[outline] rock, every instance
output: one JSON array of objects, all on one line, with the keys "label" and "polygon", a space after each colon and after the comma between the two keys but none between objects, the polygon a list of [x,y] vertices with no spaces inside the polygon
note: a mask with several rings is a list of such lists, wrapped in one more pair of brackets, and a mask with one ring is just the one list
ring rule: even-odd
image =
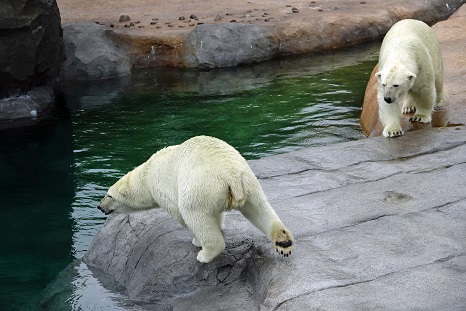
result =
[{"label": "rock", "polygon": [[64,36],[65,48],[67,60],[64,62],[61,73],[61,77],[65,80],[92,80],[112,78],[130,74],[132,66],[130,58],[124,50],[117,46],[112,38],[113,30],[93,23],[77,23],[64,25]]},{"label": "rock", "polygon": [[256,62],[267,59],[278,52],[278,46],[277,37],[267,28],[259,25],[227,24],[222,24],[204,25],[198,26],[188,35],[187,42],[192,48],[187,51],[185,63],[186,67],[194,67],[209,68],[235,66],[241,64]]},{"label": "rock", "polygon": [[119,22],[125,22],[130,21],[130,19],[129,15],[123,14],[124,15],[120,15]]},{"label": "rock", "polygon": [[[6,120],[31,117],[31,112],[34,108],[38,121],[53,116],[56,95],[58,94],[57,83],[58,72],[65,58],[60,17],[56,1],[24,0],[8,0],[0,6],[0,42],[0,100],[0,122],[5,129],[5,124],[15,126],[14,122],[2,123]],[[31,97],[29,93],[36,89],[48,92],[46,96],[39,99]]]},{"label": "rock", "polygon": [[354,306],[362,310],[426,310],[460,310],[466,307],[466,254],[466,244],[464,176],[457,173],[466,169],[466,137],[463,130],[441,130],[427,129],[428,133],[410,132],[395,141],[382,137],[302,150],[248,162],[260,180],[270,202],[282,219],[293,231],[296,238],[296,248],[291,257],[281,258],[275,254],[269,241],[239,213],[227,213],[225,231],[226,250],[209,265],[196,262],[197,247],[191,244],[191,235],[164,211],[159,209],[125,215],[111,215],[91,244],[83,260],[104,286],[127,297],[118,299],[122,304],[139,303],[157,304],[157,310],[256,310],[259,305],[261,310],[354,310]]}]

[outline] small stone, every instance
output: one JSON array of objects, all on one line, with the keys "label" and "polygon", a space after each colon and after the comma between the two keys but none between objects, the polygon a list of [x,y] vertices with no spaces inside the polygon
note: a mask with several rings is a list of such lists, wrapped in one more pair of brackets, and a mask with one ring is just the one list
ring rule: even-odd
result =
[{"label": "small stone", "polygon": [[229,21],[232,23],[236,23],[236,20],[234,19]]},{"label": "small stone", "polygon": [[180,16],[179,19],[181,21],[185,20],[185,17],[184,16]]},{"label": "small stone", "polygon": [[173,25],[169,24],[166,26],[171,27],[175,27]]},{"label": "small stone", "polygon": [[184,28],[186,26],[182,25],[179,25],[178,28]]},{"label": "small stone", "polygon": [[152,21],[158,21],[160,19],[156,18],[152,18]]},{"label": "small stone", "polygon": [[286,7],[291,7],[291,5],[289,4],[287,4]]},{"label": "small stone", "polygon": [[361,1],[360,4],[366,4],[366,1]]},{"label": "small stone", "polygon": [[267,19],[264,19],[265,22],[269,22],[269,19],[265,18]]},{"label": "small stone", "polygon": [[197,25],[203,25],[205,23],[201,22],[198,22]]},{"label": "small stone", "polygon": [[339,7],[334,7],[333,10],[339,10]]},{"label": "small stone", "polygon": [[154,25],[158,23],[156,21],[152,21],[151,23],[150,21],[150,25]]},{"label": "small stone", "polygon": [[223,18],[219,15],[217,15],[214,20],[215,21],[219,21]]},{"label": "small stone", "polygon": [[141,22],[138,20],[133,23],[138,24]]},{"label": "small stone", "polygon": [[135,26],[135,23],[134,22],[130,22],[129,26],[130,24],[130,28],[131,26]]},{"label": "small stone", "polygon": [[293,14],[294,13],[299,13],[299,9],[294,7],[292,9]]},{"label": "small stone", "polygon": [[266,12],[264,13],[262,14],[264,15],[268,15],[270,14]]},{"label": "small stone", "polygon": [[193,19],[197,20],[198,18],[196,15],[192,14],[191,13],[190,18]]},{"label": "small stone", "polygon": [[129,24],[125,24],[124,27],[129,28],[131,26]]},{"label": "small stone", "polygon": [[191,27],[195,26],[195,24],[193,23],[188,25]]},{"label": "small stone", "polygon": [[108,25],[112,28],[114,28],[116,26],[113,24]]},{"label": "small stone", "polygon": [[144,28],[146,26],[142,25],[139,25],[138,28]]},{"label": "small stone", "polygon": [[126,22],[130,20],[130,19],[129,15],[123,14],[124,15],[120,15],[119,22]]}]

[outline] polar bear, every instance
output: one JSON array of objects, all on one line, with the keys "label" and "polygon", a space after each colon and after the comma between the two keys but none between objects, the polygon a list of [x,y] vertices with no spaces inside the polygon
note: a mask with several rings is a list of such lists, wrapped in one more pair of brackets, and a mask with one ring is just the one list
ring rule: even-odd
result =
[{"label": "polar bear", "polygon": [[198,262],[207,263],[211,261],[225,249],[225,242],[221,231],[223,224],[223,212],[234,209],[238,210],[270,239],[277,252],[285,257],[289,256],[294,246],[294,241],[291,233],[282,222],[268,202],[259,182],[244,158],[240,155],[238,151],[224,141],[208,136],[196,136],[179,145],[167,147],[158,151],[145,162],[128,173],[110,187],[107,193],[97,207],[106,214],[114,212],[126,212],[161,207],[191,232],[194,237],[192,243],[198,247],[202,247],[197,256]]},{"label": "polar bear", "polygon": [[418,20],[406,19],[395,23],[385,36],[381,46],[379,57],[379,70],[376,74],[378,85],[377,98],[379,109],[379,116],[383,126],[383,136],[388,137],[394,137],[403,135],[399,105],[399,101],[404,98],[402,113],[406,114],[415,113],[409,120],[414,122],[430,123],[434,106],[440,106],[443,99],[443,61],[440,46],[433,30],[426,24]]}]

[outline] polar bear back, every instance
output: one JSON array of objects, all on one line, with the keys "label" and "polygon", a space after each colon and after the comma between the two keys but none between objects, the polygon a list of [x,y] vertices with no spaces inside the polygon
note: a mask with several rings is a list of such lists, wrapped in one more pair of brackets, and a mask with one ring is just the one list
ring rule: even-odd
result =
[{"label": "polar bear back", "polygon": [[[431,69],[436,76],[443,75],[443,64],[440,46],[434,31],[426,23],[416,20],[410,19],[406,19],[398,22],[389,30],[384,38],[380,51],[379,60],[379,69],[383,71],[385,64],[393,64],[399,62],[407,63],[408,67],[412,66],[417,68],[408,68],[417,73],[421,66],[427,63],[433,64]],[[424,74],[421,70],[421,75]]]},{"label": "polar bear back", "polygon": [[153,197],[168,209],[176,209],[180,199],[190,198],[192,201],[191,195],[199,196],[208,196],[213,200],[228,200],[229,191],[234,199],[232,208],[243,205],[249,193],[248,189],[257,189],[257,184],[252,187],[251,183],[258,183],[254,174],[245,160],[236,149],[223,141],[213,137],[205,136],[196,136],[178,145],[168,147],[157,152],[147,161],[148,173],[147,180],[154,184],[148,185],[153,191]]}]

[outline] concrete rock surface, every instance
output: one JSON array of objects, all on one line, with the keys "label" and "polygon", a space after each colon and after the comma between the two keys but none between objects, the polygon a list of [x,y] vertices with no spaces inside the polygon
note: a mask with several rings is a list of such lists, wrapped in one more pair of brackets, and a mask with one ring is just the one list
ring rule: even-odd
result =
[{"label": "concrete rock surface", "polygon": [[466,136],[463,127],[410,132],[394,141],[382,137],[302,150],[249,162],[260,181],[273,207],[295,235],[296,249],[290,258],[278,258],[265,237],[238,213],[227,214],[225,234],[227,247],[225,251],[209,265],[196,262],[197,248],[191,244],[191,235],[162,210],[110,216],[90,246],[83,260],[106,289],[122,295],[118,301],[146,310],[426,310],[465,310],[466,302],[466,198],[464,173],[466,169]]}]

